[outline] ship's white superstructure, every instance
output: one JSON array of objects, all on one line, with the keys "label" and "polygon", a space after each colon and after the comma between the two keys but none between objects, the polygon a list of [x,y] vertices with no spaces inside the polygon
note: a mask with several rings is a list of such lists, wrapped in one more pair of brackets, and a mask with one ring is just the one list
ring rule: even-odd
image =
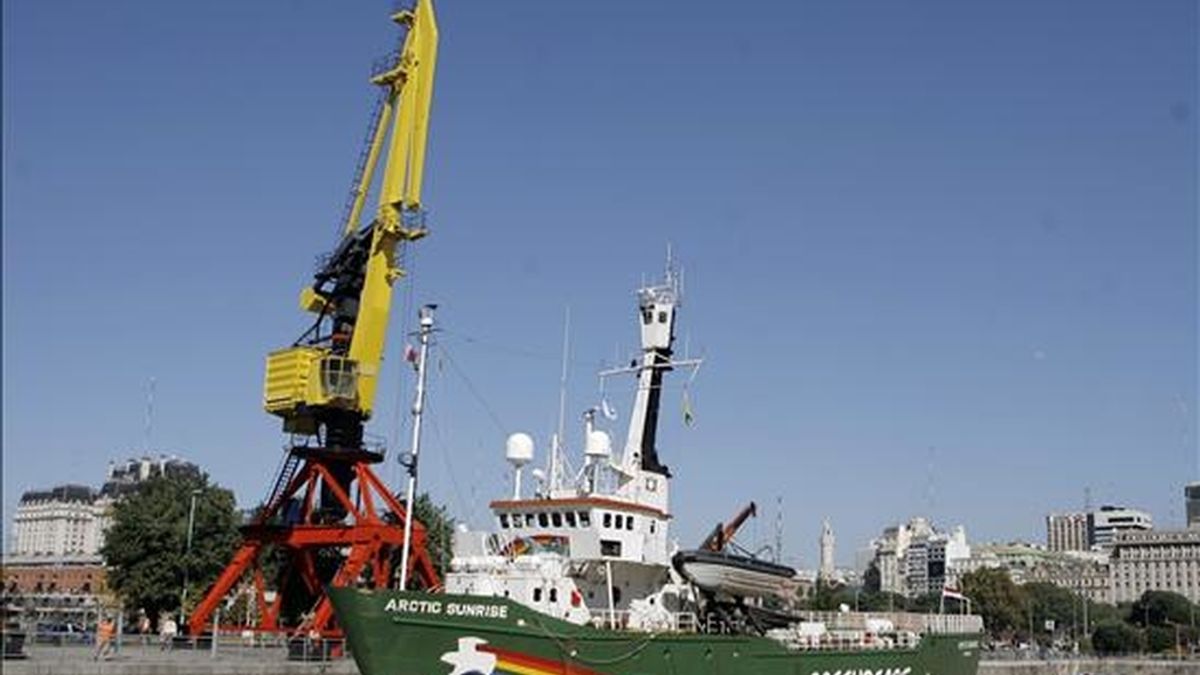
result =
[{"label": "ship's white superstructure", "polygon": [[551,443],[549,469],[531,494],[522,493],[521,470],[532,458],[532,440],[524,433],[510,437],[506,454],[514,469],[514,497],[491,502],[495,530],[456,532],[451,569],[444,582],[447,592],[507,597],[543,612],[575,622],[616,623],[630,627],[678,622],[679,612],[694,604],[691,589],[671,567],[669,471],[659,458],[656,437],[664,374],[675,368],[698,366],[699,360],[672,360],[676,314],[681,302],[678,276],[669,263],[665,280],[637,292],[641,355],[629,367],[602,372],[602,378],[628,373],[638,379],[623,450],[614,458],[610,434],[597,426],[598,407],[584,413],[582,468],[569,476],[559,437]]}]

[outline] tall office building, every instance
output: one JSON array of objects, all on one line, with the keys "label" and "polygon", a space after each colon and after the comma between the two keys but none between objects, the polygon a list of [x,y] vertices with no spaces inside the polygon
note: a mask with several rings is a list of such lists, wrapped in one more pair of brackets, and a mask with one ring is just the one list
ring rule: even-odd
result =
[{"label": "tall office building", "polygon": [[1194,482],[1187,485],[1184,489],[1186,508],[1186,516],[1188,528],[1196,528],[1200,527],[1200,482]]},{"label": "tall office building", "polygon": [[1071,551],[1088,551],[1091,545],[1088,526],[1088,514],[1080,512],[1073,513],[1051,514],[1046,517],[1047,539],[1047,549],[1054,552]]},{"label": "tall office building", "polygon": [[1088,515],[1089,535],[1092,546],[1107,549],[1111,548],[1118,532],[1125,532],[1144,531],[1154,529],[1150,514],[1139,510],[1116,506],[1103,506]]}]

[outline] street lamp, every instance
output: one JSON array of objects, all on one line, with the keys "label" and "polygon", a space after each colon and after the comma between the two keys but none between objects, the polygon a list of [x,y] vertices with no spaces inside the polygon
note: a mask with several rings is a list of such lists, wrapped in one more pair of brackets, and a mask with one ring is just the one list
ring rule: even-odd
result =
[{"label": "street lamp", "polygon": [[190,562],[190,556],[192,547],[194,528],[194,521],[197,497],[202,494],[202,490],[197,488],[192,490],[190,494],[190,503],[184,563],[183,585],[181,595],[180,620],[183,621],[185,617],[189,580]]}]

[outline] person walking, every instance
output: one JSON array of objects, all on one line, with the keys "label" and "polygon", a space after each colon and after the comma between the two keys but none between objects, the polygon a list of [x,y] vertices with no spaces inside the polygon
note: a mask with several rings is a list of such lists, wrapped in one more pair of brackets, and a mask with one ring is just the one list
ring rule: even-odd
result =
[{"label": "person walking", "polygon": [[178,627],[172,615],[167,614],[163,620],[160,631],[160,650],[168,650],[172,649],[174,640],[178,632]]},{"label": "person walking", "polygon": [[152,628],[151,622],[149,616],[142,609],[139,620],[138,629],[140,638],[140,642],[143,647],[150,643]]},{"label": "person walking", "polygon": [[116,629],[115,624],[112,619],[106,616],[102,618],[98,623],[96,637],[96,647],[93,656],[93,660],[106,660],[112,652]]}]

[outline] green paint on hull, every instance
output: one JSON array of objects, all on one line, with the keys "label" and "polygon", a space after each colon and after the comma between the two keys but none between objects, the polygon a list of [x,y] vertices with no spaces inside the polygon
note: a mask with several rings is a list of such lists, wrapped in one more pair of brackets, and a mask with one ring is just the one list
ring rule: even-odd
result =
[{"label": "green paint on hull", "polygon": [[[574,675],[881,675],[976,675],[980,635],[926,635],[917,648],[867,651],[794,651],[763,637],[672,633],[653,634],[602,630],[563,622],[502,598],[340,589],[330,589],[329,593],[361,675],[461,675],[465,673],[531,675],[554,673]],[[484,664],[472,669],[453,665],[473,662]]]}]

